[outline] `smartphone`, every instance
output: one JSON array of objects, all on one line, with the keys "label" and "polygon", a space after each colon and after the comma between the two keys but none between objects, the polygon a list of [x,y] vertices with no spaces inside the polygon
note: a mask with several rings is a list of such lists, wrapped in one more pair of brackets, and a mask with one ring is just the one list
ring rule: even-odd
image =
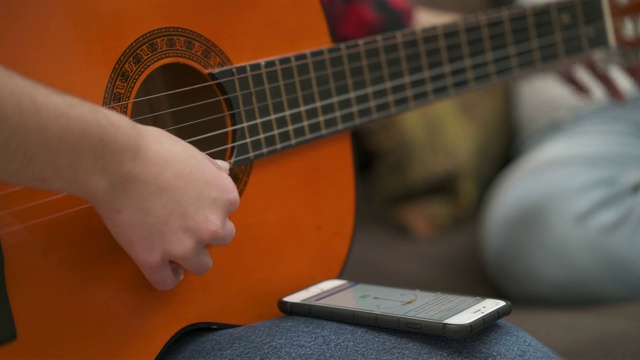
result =
[{"label": "smartphone", "polygon": [[324,281],[280,299],[278,307],[284,314],[306,316],[332,320],[418,332],[435,335],[443,335],[450,338],[463,338],[475,333],[509,314],[512,306],[508,301],[481,297],[465,296],[409,289],[403,289],[367,284],[338,279]]}]

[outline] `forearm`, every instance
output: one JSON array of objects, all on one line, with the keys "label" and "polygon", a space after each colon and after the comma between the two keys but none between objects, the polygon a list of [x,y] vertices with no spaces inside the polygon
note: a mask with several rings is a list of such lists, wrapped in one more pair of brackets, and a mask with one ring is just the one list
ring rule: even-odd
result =
[{"label": "forearm", "polygon": [[48,88],[0,67],[0,181],[13,183],[31,187],[53,190],[87,197],[106,188],[107,173],[113,173],[113,169],[122,166],[123,151],[135,151],[135,131],[137,126],[123,116]]}]

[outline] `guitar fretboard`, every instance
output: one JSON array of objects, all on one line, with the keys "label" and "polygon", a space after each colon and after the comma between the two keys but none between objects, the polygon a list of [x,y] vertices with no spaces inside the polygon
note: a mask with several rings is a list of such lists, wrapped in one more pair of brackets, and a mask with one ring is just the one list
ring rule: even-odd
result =
[{"label": "guitar fretboard", "polygon": [[325,136],[464,92],[496,83],[608,44],[601,0],[571,0],[533,7],[505,8],[465,18],[458,22],[428,29],[407,29],[340,44],[330,47],[254,63],[223,69],[214,73],[228,97],[235,123],[234,164],[242,164]]}]

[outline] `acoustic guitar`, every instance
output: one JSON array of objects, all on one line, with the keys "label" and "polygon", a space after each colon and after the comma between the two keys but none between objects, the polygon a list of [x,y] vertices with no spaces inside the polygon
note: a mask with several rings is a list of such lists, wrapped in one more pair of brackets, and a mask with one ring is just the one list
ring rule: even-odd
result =
[{"label": "acoustic guitar", "polygon": [[278,298],[316,281],[339,275],[353,236],[356,190],[350,128],[448,97],[502,81],[602,47],[637,47],[640,1],[574,0],[539,6],[501,9],[467,17],[456,23],[425,29],[409,29],[340,44],[331,43],[320,1],[286,0],[216,1],[118,0],[91,2],[80,0],[0,0],[0,63],[45,84],[125,114],[133,120],[163,128],[193,144],[207,154],[233,162],[232,176],[242,194],[241,206],[231,217],[238,230],[234,242],[225,248],[211,249],[215,267],[204,276],[187,276],[172,292],[155,291],[113,238],[89,203],[71,196],[0,183],[0,235],[2,242],[0,357],[150,358],[157,355],[171,337],[185,327],[221,324],[247,324],[279,316],[276,305]]}]

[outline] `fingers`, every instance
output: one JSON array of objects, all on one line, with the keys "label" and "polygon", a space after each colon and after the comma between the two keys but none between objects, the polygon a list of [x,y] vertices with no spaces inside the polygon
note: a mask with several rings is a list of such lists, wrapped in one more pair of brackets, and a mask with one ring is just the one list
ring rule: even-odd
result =
[{"label": "fingers", "polygon": [[605,88],[607,92],[611,98],[617,101],[624,101],[624,96],[622,92],[619,88],[613,81],[609,75],[599,66],[593,58],[587,58],[584,64],[587,68]]},{"label": "fingers", "polygon": [[[160,264],[148,268],[148,270],[141,266],[142,271],[152,285],[159,290],[165,291],[174,288],[184,277],[184,269],[195,275],[204,275],[213,267],[213,261],[209,251],[204,244],[202,247],[194,246],[193,250],[187,252],[180,256],[174,256],[170,261],[164,261]],[[218,234],[205,241],[205,244],[220,246],[229,244],[235,235],[236,231],[235,226],[228,218]]]},{"label": "fingers", "polygon": [[208,243],[209,244],[219,246],[224,246],[229,244],[233,239],[235,237],[236,231],[235,225],[227,218],[224,225],[220,235]]},{"label": "fingers", "polygon": [[[619,85],[610,74],[606,67],[600,62],[593,57],[587,57],[580,61],[583,66],[604,89],[607,95],[612,99],[622,103],[625,99],[624,93]],[[575,63],[564,67],[558,71],[559,75],[571,86],[579,93],[585,96],[593,95],[588,86],[583,83],[578,77],[575,72]],[[621,66],[635,82],[640,86],[640,64],[635,63],[634,65]]]},{"label": "fingers", "polygon": [[235,235],[236,230],[234,225],[230,220],[226,219],[225,224],[221,227],[219,232],[205,240],[202,246],[195,246],[189,251],[179,256],[175,256],[172,260],[173,260],[181,265],[188,271],[196,275],[202,275],[209,271],[213,264],[211,257],[206,245],[224,246],[230,243]]},{"label": "fingers", "polygon": [[184,271],[185,269],[191,273],[197,275],[204,275],[213,267],[213,261],[207,248],[203,246],[181,257],[176,257],[172,260],[165,260],[151,267],[140,266],[141,270],[152,286],[161,291],[167,291],[173,289],[184,277]]},{"label": "fingers", "polygon": [[585,96],[589,96],[590,92],[586,86],[581,82],[578,79],[575,74],[572,72],[570,67],[566,67],[559,71],[559,75],[579,93]]},{"label": "fingers", "polygon": [[640,86],[640,64],[636,63],[637,64],[628,65],[624,67],[624,69],[630,76],[635,82],[636,84]]},{"label": "fingers", "polygon": [[182,259],[175,259],[181,265],[188,271],[193,274],[198,275],[203,275],[209,271],[213,265],[213,261],[209,252],[206,247],[200,247],[202,248],[195,249],[194,253],[190,254]]},{"label": "fingers", "polygon": [[184,272],[182,267],[177,264],[164,261],[151,266],[139,266],[145,276],[154,288],[163,291],[167,291],[173,289],[184,277]]}]

